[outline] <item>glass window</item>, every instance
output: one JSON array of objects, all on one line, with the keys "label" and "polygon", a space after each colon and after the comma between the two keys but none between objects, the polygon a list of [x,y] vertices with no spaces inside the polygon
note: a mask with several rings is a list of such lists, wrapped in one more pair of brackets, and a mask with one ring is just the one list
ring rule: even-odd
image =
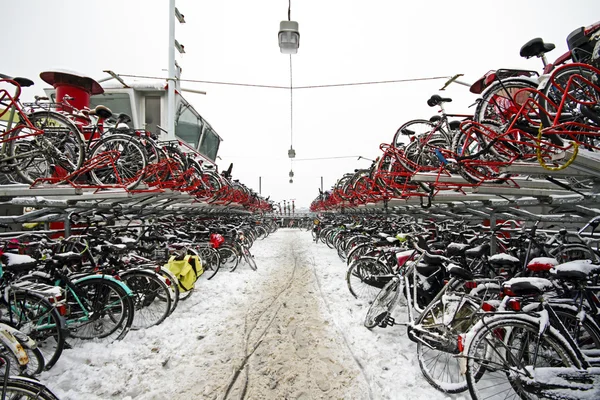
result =
[{"label": "glass window", "polygon": [[161,124],[161,96],[145,96],[145,128],[147,131],[154,132],[158,134],[160,133],[157,126]]},{"label": "glass window", "polygon": [[212,128],[208,127],[205,131],[200,146],[199,151],[208,158],[213,161],[215,161],[219,147],[220,143],[220,139],[212,129]]},{"label": "glass window", "polygon": [[175,135],[187,143],[193,148],[197,148],[202,131],[203,123],[193,110],[189,104],[182,102],[179,109],[175,123]]},{"label": "glass window", "polygon": [[90,108],[94,108],[98,105],[103,105],[109,108],[115,116],[122,113],[126,114],[133,119],[130,97],[129,93],[102,93],[104,94],[95,95],[90,98]]}]

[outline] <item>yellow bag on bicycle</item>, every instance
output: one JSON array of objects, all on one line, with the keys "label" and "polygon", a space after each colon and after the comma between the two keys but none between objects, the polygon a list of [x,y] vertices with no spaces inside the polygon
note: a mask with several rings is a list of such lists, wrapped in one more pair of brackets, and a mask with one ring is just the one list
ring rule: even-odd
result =
[{"label": "yellow bag on bicycle", "polygon": [[169,269],[177,278],[179,282],[179,287],[181,291],[188,291],[194,288],[194,284],[196,281],[198,276],[195,269],[195,260],[191,259],[193,257],[197,258],[197,256],[186,255],[182,260],[177,260],[175,256],[171,257],[165,267]]},{"label": "yellow bag on bicycle", "polygon": [[197,278],[201,276],[204,272],[203,267],[201,260],[199,256],[191,255],[193,256],[189,256],[189,262],[192,266],[192,267],[196,274]]}]

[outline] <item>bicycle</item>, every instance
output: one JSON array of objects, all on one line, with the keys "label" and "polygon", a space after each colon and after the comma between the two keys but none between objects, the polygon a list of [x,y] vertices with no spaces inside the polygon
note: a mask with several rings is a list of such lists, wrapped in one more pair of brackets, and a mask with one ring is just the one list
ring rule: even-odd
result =
[{"label": "bicycle", "polygon": [[50,389],[40,382],[34,379],[18,376],[9,376],[10,366],[11,363],[9,359],[0,355],[0,366],[5,366],[5,370],[4,375],[1,379],[0,384],[1,384],[0,399],[6,399],[55,400],[59,400],[58,398]]},{"label": "bicycle", "polygon": [[[509,305],[512,310],[521,310],[521,303],[512,296],[533,297],[539,305],[534,312],[522,313],[506,312],[501,308],[499,312],[484,317],[475,325],[467,336],[462,351],[466,358],[466,375],[470,393],[473,399],[491,398],[500,395],[504,398],[534,398],[541,397],[574,399],[589,391],[598,393],[598,386],[589,383],[596,373],[589,368],[599,364],[600,360],[584,353],[578,333],[573,338],[573,331],[568,329],[551,302],[547,301],[542,295],[549,289],[554,289],[554,285],[546,279],[524,278],[510,281],[505,284],[507,295],[501,305]],[[600,271],[600,266],[591,265],[585,269],[563,264],[553,268],[556,274],[565,279],[577,282],[584,282]],[[588,325],[588,332],[596,334],[596,349],[600,335],[600,331],[595,324]],[[580,314],[576,312],[569,319],[581,322]],[[490,391],[490,382],[494,389]],[[576,332],[579,325],[575,323]]]},{"label": "bicycle", "polygon": [[0,172],[17,175],[24,183],[33,184],[39,179],[47,179],[51,178],[57,183],[63,182],[68,175],[79,169],[83,165],[85,154],[83,140],[77,127],[67,118],[59,113],[44,111],[25,112],[20,103],[21,85],[30,86],[34,83],[24,78],[7,79],[3,77],[0,81],[1,86],[11,85],[15,87],[15,91],[12,96],[5,87],[0,87],[0,117],[8,113],[8,120],[0,133]]}]

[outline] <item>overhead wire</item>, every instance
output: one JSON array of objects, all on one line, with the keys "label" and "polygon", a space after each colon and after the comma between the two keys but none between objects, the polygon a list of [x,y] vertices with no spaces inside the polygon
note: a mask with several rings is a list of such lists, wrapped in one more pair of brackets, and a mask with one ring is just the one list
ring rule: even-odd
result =
[{"label": "overhead wire", "polygon": [[[180,82],[201,83],[207,84],[239,86],[275,89],[284,89],[288,90],[293,89],[308,89],[325,88],[351,86],[366,85],[389,84],[432,80],[449,79],[451,76],[439,76],[435,77],[410,78],[395,80],[375,81],[348,83],[300,86],[295,87],[291,85],[289,86],[268,85],[217,81],[212,81],[189,79],[179,79]],[[145,79],[168,80],[164,77],[160,77],[126,74],[117,74],[122,77],[128,77],[141,79]]]}]

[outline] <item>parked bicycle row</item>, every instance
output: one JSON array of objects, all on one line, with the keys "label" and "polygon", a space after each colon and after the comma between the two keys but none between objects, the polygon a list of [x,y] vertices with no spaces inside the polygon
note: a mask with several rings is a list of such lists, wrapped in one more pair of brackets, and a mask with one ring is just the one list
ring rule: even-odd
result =
[{"label": "parked bicycle row", "polygon": [[[480,96],[477,100],[474,115],[447,114],[443,105],[453,100],[435,94],[426,101],[430,107],[439,107],[441,113],[428,120],[422,119],[410,120],[399,127],[390,143],[380,144],[381,153],[369,168],[344,175],[331,190],[321,194],[312,202],[311,211],[318,211],[412,197],[431,198],[441,191],[456,191],[488,184],[519,187],[511,168],[517,165],[538,167],[546,175],[569,167],[577,158],[600,149],[597,139],[600,128],[600,22],[586,28],[580,28],[572,32],[566,40],[570,50],[552,63],[547,63],[546,54],[556,47],[538,38],[529,41],[521,48],[520,55],[526,58],[538,57],[542,59],[544,67],[543,72],[508,69],[491,70],[471,86],[471,92]],[[580,192],[593,189],[589,177],[557,183],[558,187]],[[599,171],[591,174],[592,179],[600,177]],[[423,180],[423,174],[432,175]],[[463,179],[446,179],[455,176]]]},{"label": "parked bicycle row", "polygon": [[201,201],[216,205],[236,204],[252,211],[272,211],[272,204],[237,180],[232,179],[232,165],[226,170],[219,173],[215,165],[200,156],[198,152],[181,140],[159,141],[157,132],[128,128],[132,118],[125,114],[114,113],[107,107],[101,105],[91,109],[77,109],[70,104],[68,98],[59,103],[53,103],[47,98],[37,97],[34,103],[22,103],[20,99],[21,86],[31,86],[33,82],[25,78],[10,78],[0,75],[0,124],[0,134],[3,138],[0,157],[0,183],[22,182],[35,186],[64,183],[77,187],[98,189],[119,188],[130,191],[141,190],[162,190],[169,189],[190,194]]},{"label": "parked bicycle row", "polygon": [[243,264],[256,271],[257,266],[250,251],[253,241],[266,237],[278,228],[272,219],[255,217],[187,218],[163,217],[144,223],[124,220],[117,217],[107,219],[106,215],[87,214],[72,229],[74,234],[66,238],[54,238],[50,235],[34,232],[0,238],[0,283],[4,295],[0,302],[0,326],[2,346],[1,358],[9,360],[10,374],[31,377],[51,368],[58,362],[64,349],[75,349],[86,341],[109,343],[124,338],[130,330],[144,329],[163,323],[173,312],[178,304],[194,294],[200,276],[204,276],[203,285],[220,271],[232,272]]},{"label": "parked bicycle row", "polygon": [[416,343],[420,368],[426,380],[435,388],[446,393],[459,393],[468,390],[473,399],[548,398],[574,399],[579,398],[597,398],[600,393],[599,357],[600,337],[598,303],[600,268],[599,237],[593,234],[600,224],[600,217],[592,219],[577,231],[539,229],[539,223],[527,224],[521,221],[505,221],[493,227],[448,221],[418,223],[410,217],[374,217],[358,220],[349,216],[324,217],[313,229],[313,239],[337,250],[341,259],[347,262],[346,280],[350,294],[370,305],[364,321],[365,328],[374,329],[400,325],[406,326],[409,338]]}]

